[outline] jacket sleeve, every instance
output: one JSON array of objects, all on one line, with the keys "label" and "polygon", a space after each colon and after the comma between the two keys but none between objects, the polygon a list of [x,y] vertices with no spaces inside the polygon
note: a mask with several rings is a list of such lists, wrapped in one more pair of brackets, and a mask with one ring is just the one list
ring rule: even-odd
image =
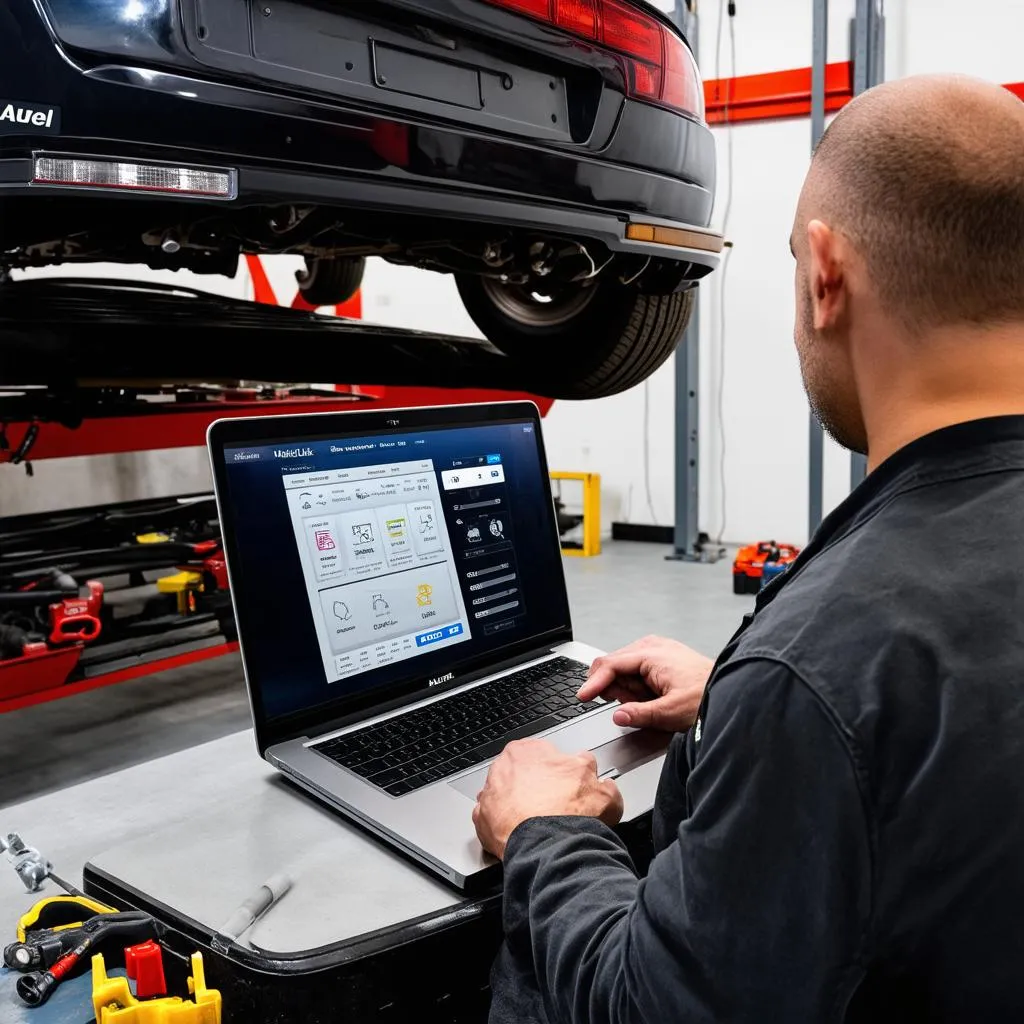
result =
[{"label": "jacket sleeve", "polygon": [[646,878],[638,881],[626,850],[613,832],[594,819],[559,817],[530,819],[514,830],[506,849],[504,921],[511,956],[531,967],[551,1024],[702,1022],[827,1021],[838,1018],[863,974],[860,959],[871,908],[872,849],[853,752],[827,707],[787,667],[773,661],[753,660],[726,667],[710,686],[686,788],[689,813],[679,825],[677,839],[656,857]]}]

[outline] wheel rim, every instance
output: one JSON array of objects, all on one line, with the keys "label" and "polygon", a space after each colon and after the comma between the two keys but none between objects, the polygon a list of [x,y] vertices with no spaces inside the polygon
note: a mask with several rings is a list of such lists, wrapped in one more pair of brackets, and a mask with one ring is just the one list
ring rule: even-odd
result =
[{"label": "wheel rim", "polygon": [[498,310],[515,322],[529,327],[550,327],[563,324],[573,319],[589,305],[593,298],[596,288],[572,284],[553,288],[543,293],[530,285],[508,284],[486,277],[481,279],[483,289]]}]

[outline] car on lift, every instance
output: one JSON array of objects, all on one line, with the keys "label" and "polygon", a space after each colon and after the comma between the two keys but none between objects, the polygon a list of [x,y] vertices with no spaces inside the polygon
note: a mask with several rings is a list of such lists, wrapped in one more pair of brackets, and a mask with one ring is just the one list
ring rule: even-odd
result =
[{"label": "car on lift", "polygon": [[[513,361],[533,391],[558,397],[592,397],[622,391],[647,377],[673,353],[694,307],[694,283],[717,266],[723,241],[709,226],[715,187],[715,144],[704,119],[703,85],[686,41],[667,17],[643,0],[371,0],[350,5],[306,0],[4,0],[0,10],[0,281],[19,269],[101,261],[233,276],[243,254],[298,254],[306,267],[297,274],[301,295],[314,306],[341,303],[358,289],[367,256],[453,274],[465,308],[489,342]],[[308,367],[294,350],[285,350],[278,379],[346,379],[322,352]],[[95,365],[94,375],[117,380],[118,365]],[[203,346],[196,347],[195,374],[203,374]]]}]

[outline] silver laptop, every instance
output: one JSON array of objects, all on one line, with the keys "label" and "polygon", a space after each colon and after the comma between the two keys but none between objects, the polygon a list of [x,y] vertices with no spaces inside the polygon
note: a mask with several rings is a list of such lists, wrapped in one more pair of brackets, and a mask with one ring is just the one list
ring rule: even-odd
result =
[{"label": "silver laptop", "polygon": [[497,880],[497,863],[478,845],[470,815],[490,762],[510,739],[541,735],[566,752],[594,751],[601,774],[619,778],[628,820],[651,809],[665,746],[664,737],[614,726],[609,705],[598,701],[582,706],[575,696],[598,650],[574,641],[538,411],[531,403],[226,419],[211,424],[208,437],[243,661],[260,754],[288,777],[463,891]]}]

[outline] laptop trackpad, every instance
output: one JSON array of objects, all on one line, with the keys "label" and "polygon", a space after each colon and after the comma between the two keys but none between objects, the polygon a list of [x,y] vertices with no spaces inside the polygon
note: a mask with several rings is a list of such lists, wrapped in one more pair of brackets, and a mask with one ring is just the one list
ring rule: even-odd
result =
[{"label": "laptop trackpad", "polygon": [[[650,730],[635,730],[591,749],[597,760],[597,771],[600,776],[610,775],[615,778],[663,754],[671,738],[669,734]],[[485,783],[489,768],[488,764],[450,782],[450,786],[474,801]]]}]

